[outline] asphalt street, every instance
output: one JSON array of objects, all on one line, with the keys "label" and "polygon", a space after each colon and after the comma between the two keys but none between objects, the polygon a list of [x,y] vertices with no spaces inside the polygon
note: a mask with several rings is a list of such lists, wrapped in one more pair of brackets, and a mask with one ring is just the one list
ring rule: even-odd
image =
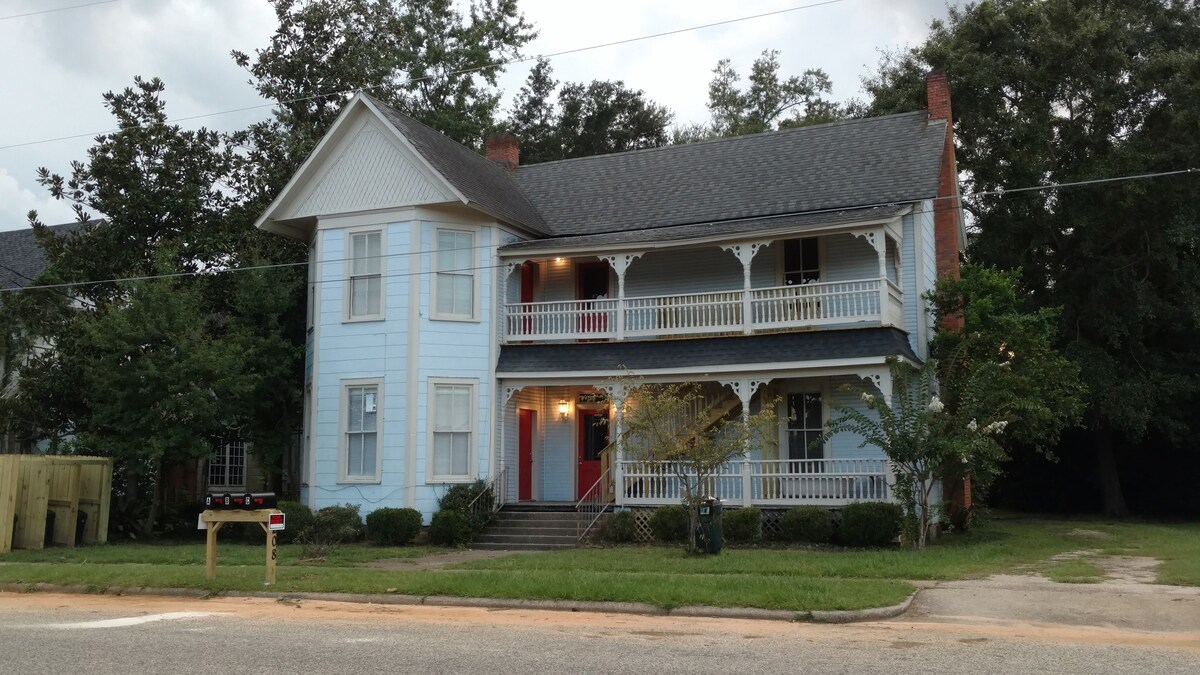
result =
[{"label": "asphalt street", "polygon": [[192,599],[0,593],[0,673],[475,673],[833,673],[1173,673],[1200,673],[1200,644],[1195,633],[1148,632],[1121,628],[1033,626],[1010,622],[984,625],[897,620],[838,626],[765,621],[465,608],[384,606],[334,602],[228,598],[205,600]]}]

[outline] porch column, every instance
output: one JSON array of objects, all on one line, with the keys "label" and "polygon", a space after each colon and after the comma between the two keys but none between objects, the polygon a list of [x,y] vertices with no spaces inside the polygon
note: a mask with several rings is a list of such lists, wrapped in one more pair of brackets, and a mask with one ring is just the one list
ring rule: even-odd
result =
[{"label": "porch column", "polygon": [[599,257],[604,260],[613,268],[617,275],[618,284],[616,330],[616,340],[625,340],[625,274],[630,264],[636,259],[642,256],[644,252],[626,253]]},{"label": "porch column", "polygon": [[769,245],[771,241],[758,241],[756,242],[746,242],[729,245],[721,245],[722,249],[733,253],[742,264],[744,277],[742,311],[743,332],[750,335],[753,331],[753,325],[751,291],[752,287],[751,281],[752,261],[754,257],[760,249]]},{"label": "porch column", "polygon": [[[503,385],[499,409],[500,418],[499,435],[499,450],[496,467],[498,467],[492,477],[497,499],[501,505],[507,502],[508,493],[507,476],[503,474],[507,470],[505,434],[508,407],[512,397],[524,388],[523,386],[513,386]],[[502,476],[505,484],[497,484]],[[517,476],[518,486],[519,493],[519,476]]]},{"label": "porch column", "polygon": [[[761,386],[767,383],[769,379],[740,378],[735,380],[720,380],[721,385],[727,386],[739,397],[742,407],[742,423],[747,425],[750,415],[749,410],[752,397]],[[742,487],[742,501],[744,506],[751,506],[753,494],[753,483],[751,475],[751,461],[749,457],[749,440],[743,450],[743,458],[740,463],[741,467]]]},{"label": "porch column", "polygon": [[523,260],[512,260],[508,261],[505,267],[505,271],[500,281],[499,287],[497,295],[501,300],[499,310],[500,318],[499,339],[502,344],[507,342],[508,328],[508,323],[507,306],[510,301],[508,290],[508,282],[513,272],[521,266],[527,261]]},{"label": "porch column", "polygon": [[870,230],[853,231],[851,235],[864,239],[876,251],[878,264],[879,296],[878,316],[881,325],[885,322],[888,310],[888,297],[886,259],[886,227],[881,227]]},{"label": "porch column", "polygon": [[623,468],[621,463],[623,459],[623,445],[621,439],[624,432],[623,411],[624,405],[629,393],[628,386],[624,384],[605,383],[595,385],[595,388],[607,392],[610,403],[613,407],[613,424],[610,435],[609,442],[612,454],[611,467],[615,505],[620,506],[624,505],[625,490],[623,484]]}]

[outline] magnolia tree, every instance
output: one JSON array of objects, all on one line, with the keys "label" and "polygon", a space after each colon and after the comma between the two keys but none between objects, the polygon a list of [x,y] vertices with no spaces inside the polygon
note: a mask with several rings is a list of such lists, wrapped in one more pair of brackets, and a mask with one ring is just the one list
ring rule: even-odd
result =
[{"label": "magnolia tree", "polygon": [[[646,461],[658,461],[663,472],[673,474],[678,482],[682,503],[689,516],[689,533],[698,530],[700,504],[709,494],[716,475],[722,465],[755,450],[760,450],[772,442],[776,431],[775,405],[770,402],[763,403],[759,412],[732,418],[718,415],[698,383],[648,384],[625,379],[620,382],[627,392],[623,434],[616,440],[625,458]],[[697,550],[695,537],[688,537],[687,546],[690,554]]]},{"label": "magnolia tree", "polygon": [[[933,501],[933,489],[939,482],[959,478],[966,474],[992,476],[1007,454],[997,440],[1009,425],[1000,409],[990,416],[965,419],[948,409],[936,393],[937,362],[931,359],[918,369],[893,357],[888,360],[893,386],[891,401],[864,391],[861,396],[867,410],[851,407],[837,407],[838,416],[830,422],[825,437],[841,432],[855,433],[862,438],[861,447],[871,445],[882,449],[891,462],[896,477],[894,490],[906,511],[905,535],[921,550],[925,547],[928,532],[941,510]],[[1011,368],[1011,356],[1005,352],[987,368],[979,368],[965,387],[968,391],[987,386],[989,371]]]}]

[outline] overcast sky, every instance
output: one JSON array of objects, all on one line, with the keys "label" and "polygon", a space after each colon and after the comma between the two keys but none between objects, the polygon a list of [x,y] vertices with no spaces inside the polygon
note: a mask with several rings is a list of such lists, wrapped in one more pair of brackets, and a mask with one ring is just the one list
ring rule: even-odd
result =
[{"label": "overcast sky", "polygon": [[[167,85],[168,114],[184,117],[263,104],[228,54],[233,48],[250,53],[266,44],[276,24],[267,0],[117,0],[98,5],[21,17],[13,15],[84,4],[98,0],[0,0],[0,147],[108,130],[114,123],[100,101],[103,92],[128,86],[135,75],[160,77]],[[930,20],[946,16],[946,0],[843,0],[834,4],[555,58],[551,62],[558,80],[621,79],[675,112],[677,124],[706,120],[707,84],[717,60],[728,57],[743,74],[761,50],[778,48],[785,76],[819,66],[832,77],[836,100],[861,96],[860,79],[877,64],[880,50],[914,45],[925,37]],[[815,0],[744,0],[735,3],[710,0],[609,0],[601,3],[576,0],[518,0],[521,9],[540,34],[524,51],[532,56],[808,4]],[[67,204],[53,201],[34,180],[39,166],[64,174],[73,160],[85,158],[91,137],[0,149],[0,230],[26,227],[26,212],[37,208],[44,223],[59,223],[75,219]],[[265,108],[183,122],[189,128],[239,129],[269,114]],[[523,83],[530,65],[517,64],[501,80],[506,104]]]}]

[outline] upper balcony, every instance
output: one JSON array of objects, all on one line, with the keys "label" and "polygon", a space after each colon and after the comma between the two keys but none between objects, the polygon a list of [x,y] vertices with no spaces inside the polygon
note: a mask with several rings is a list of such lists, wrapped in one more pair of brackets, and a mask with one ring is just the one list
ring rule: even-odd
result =
[{"label": "upper balcony", "polygon": [[858,326],[905,326],[905,291],[908,271],[901,269],[904,251],[899,222],[801,236],[789,233],[773,239],[699,243],[647,250],[603,252],[539,258],[504,255],[510,266],[502,294],[502,340],[507,343],[559,342],[651,339],[727,335]]}]

